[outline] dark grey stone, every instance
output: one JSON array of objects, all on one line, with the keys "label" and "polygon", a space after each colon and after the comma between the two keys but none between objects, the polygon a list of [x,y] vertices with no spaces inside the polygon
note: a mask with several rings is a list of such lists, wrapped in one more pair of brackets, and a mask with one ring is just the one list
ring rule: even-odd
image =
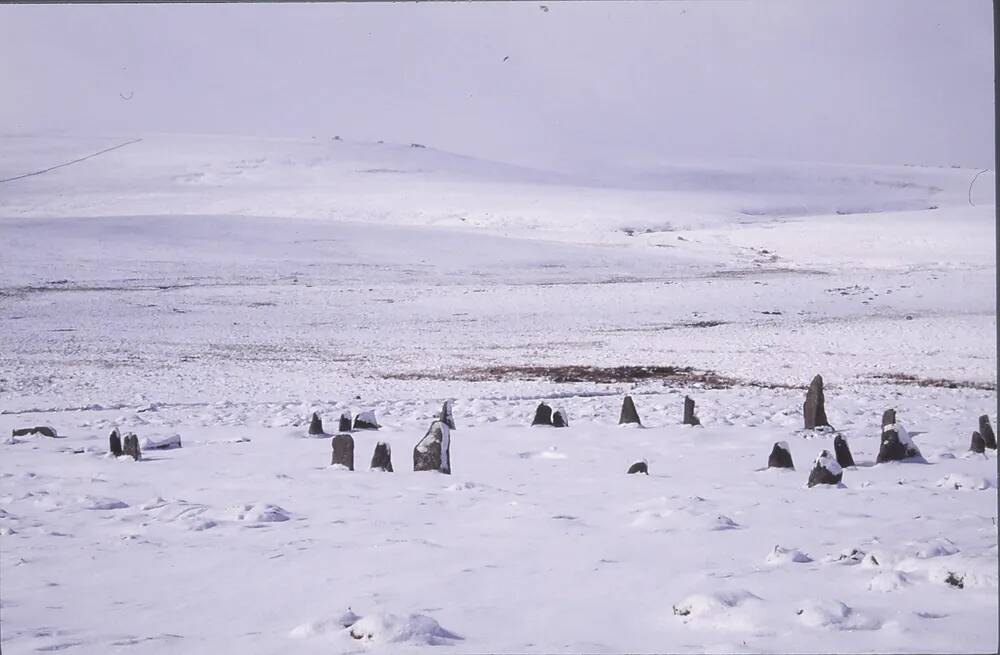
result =
[{"label": "dark grey stone", "polygon": [[391,457],[391,449],[389,445],[383,442],[378,442],[375,447],[369,470],[380,470],[386,472],[393,472]]},{"label": "dark grey stone", "polygon": [[355,417],[353,427],[354,430],[377,430],[380,428],[375,417],[375,412],[372,410],[358,413]]},{"label": "dark grey stone", "polygon": [[552,410],[550,406],[543,402],[538,405],[531,426],[540,425],[552,425]]},{"label": "dark grey stone", "polygon": [[12,436],[24,436],[34,434],[40,434],[47,437],[58,437],[55,429],[48,426],[36,426],[34,427],[15,429],[12,430]]},{"label": "dark grey stone", "polygon": [[552,425],[557,428],[568,427],[568,418],[563,410],[558,410],[553,413],[552,418]]},{"label": "dark grey stone", "polygon": [[323,435],[324,433],[323,425],[321,420],[317,413],[314,412],[311,417],[310,425],[308,431],[309,435]]},{"label": "dark grey stone", "polygon": [[123,453],[122,443],[118,429],[116,428],[112,430],[109,439],[109,447],[110,453],[117,457],[122,455]]},{"label": "dark grey stone", "polygon": [[834,447],[837,463],[844,468],[853,467],[856,465],[846,440],[843,436],[838,434],[834,440]]},{"label": "dark grey stone", "polygon": [[695,414],[695,401],[686,395],[684,401],[684,408],[682,424],[695,426],[700,425],[700,421]]},{"label": "dark grey stone", "polygon": [[893,461],[901,461],[906,459],[922,457],[920,451],[913,442],[905,443],[899,437],[898,430],[894,428],[890,428],[882,432],[879,451],[876,460],[877,464]]},{"label": "dark grey stone", "polygon": [[828,451],[824,450],[817,459],[812,470],[811,470],[807,484],[810,488],[820,484],[836,485],[842,481],[843,473],[839,471],[835,473],[828,469],[822,462],[823,458],[834,460]]},{"label": "dark grey stone", "polygon": [[979,419],[979,431],[983,439],[986,448],[997,450],[997,443],[995,435],[990,423],[988,415],[982,415]]},{"label": "dark grey stone", "polygon": [[124,437],[123,454],[127,456],[131,456],[136,462],[142,459],[138,437],[134,434],[130,433]]},{"label": "dark grey stone", "polygon": [[894,409],[886,409],[883,414],[881,421],[881,425],[883,429],[889,425],[894,425],[896,422],[896,413]]},{"label": "dark grey stone", "polygon": [[441,421],[434,421],[423,438],[416,445],[413,452],[414,471],[430,471],[435,470],[447,474],[451,474],[450,461],[450,430],[446,424]]},{"label": "dark grey stone", "polygon": [[443,422],[448,426],[450,430],[456,430],[451,403],[447,399],[443,404],[439,418]]},{"label": "dark grey stone", "polygon": [[986,448],[984,440],[979,432],[973,432],[970,445],[970,451],[976,453],[984,453]]},{"label": "dark grey stone", "polygon": [[638,474],[640,473],[648,475],[648,467],[647,462],[643,461],[635,463],[631,465],[626,474]]},{"label": "dark grey stone", "polygon": [[352,421],[350,412],[343,412],[339,419],[338,432],[341,433],[347,433],[351,431],[352,427]]},{"label": "dark grey stone", "polygon": [[811,382],[808,390],[803,408],[805,429],[812,429],[821,426],[829,426],[825,410],[825,400],[823,388],[823,380],[821,375],[816,375]]},{"label": "dark grey stone", "polygon": [[780,442],[774,444],[768,459],[768,468],[780,468],[795,469],[790,451]]},{"label": "dark grey stone", "polygon": [[331,442],[332,450],[332,454],[331,465],[339,465],[345,467],[349,470],[354,471],[354,442],[353,437],[349,434],[338,434],[333,437]]},{"label": "dark grey stone", "polygon": [[621,409],[619,421],[619,425],[626,424],[641,424],[636,408],[631,396],[625,396]]}]

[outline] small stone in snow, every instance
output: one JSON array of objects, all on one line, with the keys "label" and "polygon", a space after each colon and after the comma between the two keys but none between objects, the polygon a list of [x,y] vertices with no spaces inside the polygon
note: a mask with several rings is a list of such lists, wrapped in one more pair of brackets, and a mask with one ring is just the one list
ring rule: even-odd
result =
[{"label": "small stone in snow", "polygon": [[794,469],[793,461],[787,443],[783,442],[777,442],[774,445],[768,459],[768,468],[781,468]]},{"label": "small stone in snow", "polygon": [[641,461],[635,463],[631,465],[626,474],[636,474],[640,473],[648,475],[648,466],[646,461]]},{"label": "small stone in snow", "polygon": [[629,396],[625,396],[621,409],[619,421],[619,425],[626,424],[635,424],[642,425],[636,409],[633,399]]},{"label": "small stone in snow", "polygon": [[383,442],[378,442],[375,447],[369,470],[380,470],[384,472],[393,472],[391,457],[391,449],[389,445]]},{"label": "small stone in snow", "polygon": [[823,450],[815,461],[814,466],[810,473],[808,481],[808,487],[813,487],[820,484],[835,485],[841,482],[842,478],[842,469],[831,456],[828,451]]},{"label": "small stone in snow", "polygon": [[349,434],[338,434],[331,440],[332,454],[331,465],[339,465],[345,467],[349,470],[354,471],[354,442],[353,437]]},{"label": "small stone in snow", "polygon": [[847,442],[843,436],[838,434],[834,440],[834,447],[837,463],[843,468],[854,467],[855,463]]},{"label": "small stone in snow", "polygon": [[114,428],[111,433],[109,439],[109,447],[110,453],[117,457],[123,455],[122,443],[118,429]]},{"label": "small stone in snow", "polygon": [[314,412],[311,417],[310,425],[308,430],[308,434],[313,435],[320,435],[324,434],[323,425],[321,420],[317,413]]},{"label": "small stone in snow", "polygon": [[979,431],[984,441],[985,447],[991,449],[997,450],[997,443],[995,435],[990,423],[988,415],[982,415],[979,419]]},{"label": "small stone in snow", "polygon": [[552,408],[544,402],[543,402],[538,405],[531,426],[540,425],[552,425]]}]

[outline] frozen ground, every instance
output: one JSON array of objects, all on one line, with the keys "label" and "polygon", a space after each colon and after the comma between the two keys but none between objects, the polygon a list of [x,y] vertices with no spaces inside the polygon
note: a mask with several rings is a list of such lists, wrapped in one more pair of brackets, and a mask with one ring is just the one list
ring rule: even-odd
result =
[{"label": "frozen ground", "polygon": [[[971,652],[997,649],[997,459],[965,454],[980,413],[996,421],[996,265],[992,174],[980,176],[968,201],[972,170],[747,162],[688,165],[648,163],[635,170],[550,174],[399,144],[152,136],[97,157],[0,186],[0,430],[51,423],[65,438],[17,437],[0,444],[0,537],[4,652],[398,652],[439,646],[448,652]],[[859,466],[845,471],[843,489],[803,488],[811,462],[833,439],[799,431],[804,386],[816,372],[825,375],[830,420],[849,441]],[[376,409],[397,473],[366,472],[376,436],[356,433],[356,473],[329,469],[329,439],[304,438],[309,414],[316,409],[332,424],[341,410]],[[126,138],[0,137],[0,180],[49,167],[131,140]],[[456,399],[451,476],[410,472],[412,447],[445,397]],[[929,462],[874,466],[881,411],[893,406]],[[104,455],[113,425],[148,438],[181,434],[183,450],[149,452],[144,462],[116,461]],[[569,430],[526,428],[538,399],[550,399],[570,413]],[[775,440],[790,443],[796,472],[760,471]],[[666,381],[612,373],[617,366],[691,367]],[[625,392],[634,395],[647,430],[614,426]],[[695,397],[704,428],[679,427],[683,395]],[[336,620],[350,607],[371,639],[353,640]],[[648,458],[651,476],[624,476],[629,464]],[[568,366],[592,367],[565,382]]]}]

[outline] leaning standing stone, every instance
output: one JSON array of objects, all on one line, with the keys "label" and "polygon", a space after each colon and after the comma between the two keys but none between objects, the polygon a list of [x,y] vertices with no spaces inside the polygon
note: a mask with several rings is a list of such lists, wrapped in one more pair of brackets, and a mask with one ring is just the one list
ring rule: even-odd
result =
[{"label": "leaning standing stone", "polygon": [[837,463],[843,468],[854,467],[855,463],[847,442],[839,433],[834,440],[834,446]]},{"label": "leaning standing stone", "polygon": [[979,432],[973,432],[970,447],[970,451],[976,453],[985,453],[985,441]]},{"label": "leaning standing stone", "polygon": [[563,409],[559,409],[554,412],[552,416],[552,425],[557,428],[568,427],[568,415]]},{"label": "leaning standing stone", "polygon": [[641,422],[631,396],[625,396],[621,409],[619,421],[619,425],[626,424],[634,424],[641,425]]},{"label": "leaning standing stone", "polygon": [[119,431],[116,427],[112,431],[109,438],[109,447],[110,453],[117,457],[122,455],[123,453],[122,443]]},{"label": "leaning standing stone", "polygon": [[823,484],[834,485],[840,483],[842,479],[842,470],[840,466],[831,456],[828,451],[823,450],[815,462],[807,483],[810,488],[819,484]]},{"label": "leaning standing stone", "polygon": [[349,411],[344,411],[339,418],[338,433],[347,433],[351,431],[352,427],[352,423],[351,414]]},{"label": "leaning standing stone", "polygon": [[543,402],[538,405],[531,426],[539,425],[552,425],[552,410],[550,406]]},{"label": "leaning standing stone", "polygon": [[317,413],[314,412],[311,417],[310,425],[308,430],[308,434],[313,435],[320,435],[324,434],[323,425],[321,420]]},{"label": "leaning standing stone", "polygon": [[375,447],[369,470],[379,470],[385,472],[393,472],[391,460],[391,447],[386,443],[382,442],[378,442]]},{"label": "leaning standing stone", "polygon": [[769,456],[768,461],[768,468],[781,468],[794,469],[793,460],[787,442],[782,441],[775,443]]},{"label": "leaning standing stone", "polygon": [[441,421],[434,421],[423,438],[418,443],[415,447],[413,453],[414,471],[430,471],[435,470],[450,475],[450,430],[446,424]]},{"label": "leaning standing stone", "polygon": [[351,471],[354,471],[354,442],[353,437],[349,434],[338,434],[332,438],[332,454],[331,465],[345,468]]},{"label": "leaning standing stone", "polygon": [[990,423],[988,415],[982,415],[979,419],[979,431],[986,448],[997,450],[997,443],[995,435]]},{"label": "leaning standing stone", "polygon": [[684,401],[683,424],[695,426],[701,424],[695,413],[695,401],[686,395]]},{"label": "leaning standing stone", "polygon": [[644,474],[648,475],[648,464],[644,459],[643,461],[637,462],[631,465],[626,474]]},{"label": "leaning standing stone", "polygon": [[825,410],[825,400],[823,388],[823,380],[821,375],[816,375],[811,382],[808,390],[803,408],[805,429],[813,429],[820,426],[829,426]]},{"label": "leaning standing stone", "polygon": [[376,419],[375,412],[371,410],[360,412],[355,418],[353,426],[355,430],[378,430],[380,427]]}]

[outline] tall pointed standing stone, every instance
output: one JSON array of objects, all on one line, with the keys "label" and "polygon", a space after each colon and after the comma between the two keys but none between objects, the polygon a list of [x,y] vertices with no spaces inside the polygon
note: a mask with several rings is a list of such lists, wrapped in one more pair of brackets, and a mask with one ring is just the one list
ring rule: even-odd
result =
[{"label": "tall pointed standing stone", "polygon": [[550,406],[543,402],[538,405],[531,426],[541,425],[552,425],[552,410]]},{"label": "tall pointed standing stone", "polygon": [[894,409],[888,409],[883,412],[881,422],[881,426],[883,430],[889,425],[894,425],[896,422],[896,413]]},{"label": "tall pointed standing stone", "polygon": [[626,424],[636,424],[641,425],[641,422],[631,396],[625,396],[621,409],[619,421],[619,425]]},{"label": "tall pointed standing stone", "polygon": [[123,452],[122,443],[118,429],[114,428],[109,437],[109,447],[111,454],[117,457],[122,456]]},{"label": "tall pointed standing stone", "polygon": [[451,431],[456,429],[450,400],[446,400],[443,404],[439,418],[443,422],[448,426]]},{"label": "tall pointed standing stone", "polygon": [[331,443],[332,447],[332,454],[331,465],[344,467],[351,471],[354,471],[354,442],[353,437],[349,434],[339,434],[334,436]]},{"label": "tall pointed standing stone", "polygon": [[996,437],[990,423],[988,415],[982,415],[979,419],[979,432],[984,442],[986,448],[997,450],[997,442]]},{"label": "tall pointed standing stone", "polygon": [[700,425],[700,421],[695,414],[695,401],[686,395],[684,401],[684,408],[682,424],[695,426]]},{"label": "tall pointed standing stone", "polygon": [[854,467],[855,463],[847,442],[839,433],[834,440],[834,447],[837,464],[843,468]]},{"label": "tall pointed standing stone", "polygon": [[979,432],[973,432],[970,445],[970,451],[975,453],[979,453],[981,454],[985,452],[985,441]]},{"label": "tall pointed standing stone", "polygon": [[804,416],[804,425],[805,429],[811,429],[821,426],[829,426],[825,410],[825,401],[823,389],[823,380],[821,375],[816,375],[813,379],[808,390],[803,408]]},{"label": "tall pointed standing stone", "polygon": [[451,474],[450,461],[450,428],[441,421],[434,421],[423,438],[418,443],[415,447],[413,453],[414,471],[427,471],[436,470],[446,474]]},{"label": "tall pointed standing stone", "polygon": [[314,412],[311,417],[310,425],[308,430],[308,434],[313,435],[320,435],[324,434],[323,425],[321,420],[317,413]]},{"label": "tall pointed standing stone", "polygon": [[377,442],[370,465],[370,470],[379,470],[385,472],[393,472],[391,457],[391,448],[387,443],[381,442]]},{"label": "tall pointed standing stone", "polygon": [[346,411],[341,414],[339,419],[338,430],[339,433],[347,433],[351,432],[352,426],[352,419],[350,411]]}]

